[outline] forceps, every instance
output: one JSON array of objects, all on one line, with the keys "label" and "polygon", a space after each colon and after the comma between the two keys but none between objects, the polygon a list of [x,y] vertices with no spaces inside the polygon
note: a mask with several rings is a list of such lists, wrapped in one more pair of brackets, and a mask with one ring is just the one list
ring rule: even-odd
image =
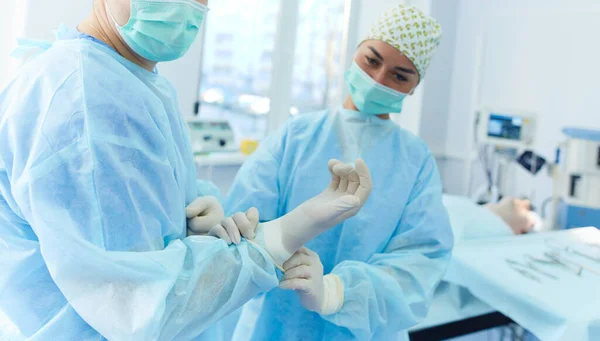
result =
[{"label": "forceps", "polygon": [[541,283],[541,280],[536,276],[532,274],[528,271],[521,268],[512,263],[507,259],[506,261],[511,268],[516,271],[523,276],[527,278],[535,281],[539,283]]},{"label": "forceps", "polygon": [[553,239],[546,239],[545,244],[552,249],[560,251],[564,251],[567,253],[569,253],[580,256],[598,263],[600,263],[600,257],[595,257],[591,255],[587,254],[569,246],[561,244],[555,240]]},{"label": "forceps", "polygon": [[600,272],[586,266],[581,265],[572,261],[566,259],[560,256],[560,254],[556,252],[547,252],[543,254],[545,255],[545,256],[554,260],[564,265],[568,266],[570,264],[569,263],[574,265],[578,270],[578,271],[577,275],[581,275],[581,274],[583,270],[584,269],[595,274],[600,275]]},{"label": "forceps", "polygon": [[538,263],[550,265],[557,265],[573,273],[578,276],[580,276],[583,268],[570,265],[569,265],[561,261],[555,257],[550,255],[550,253],[545,253],[543,254],[547,257],[546,259],[534,258],[534,257],[530,255],[526,255],[527,258],[536,263]]},{"label": "forceps", "polygon": [[523,263],[510,259],[506,259],[506,262],[510,264],[519,266],[530,269],[540,274],[552,279],[557,280],[559,278],[552,274],[542,270],[531,262]]}]

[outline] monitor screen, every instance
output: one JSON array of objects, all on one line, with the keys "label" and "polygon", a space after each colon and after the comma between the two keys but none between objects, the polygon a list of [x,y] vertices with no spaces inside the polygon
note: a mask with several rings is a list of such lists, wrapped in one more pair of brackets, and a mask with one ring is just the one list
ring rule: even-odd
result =
[{"label": "monitor screen", "polygon": [[504,139],[515,140],[517,141],[521,139],[521,135],[523,123],[523,119],[519,117],[513,117],[499,114],[491,113],[490,116],[487,133],[488,137],[500,138]]}]

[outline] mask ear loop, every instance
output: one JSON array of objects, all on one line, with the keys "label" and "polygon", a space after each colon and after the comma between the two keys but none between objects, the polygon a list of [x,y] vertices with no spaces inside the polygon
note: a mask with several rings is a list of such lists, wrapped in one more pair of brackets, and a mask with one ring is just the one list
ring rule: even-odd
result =
[{"label": "mask ear loop", "polygon": [[105,10],[109,18],[113,23],[116,26],[120,28],[124,27],[122,26],[117,22],[110,9],[108,5],[108,0],[103,0]]}]

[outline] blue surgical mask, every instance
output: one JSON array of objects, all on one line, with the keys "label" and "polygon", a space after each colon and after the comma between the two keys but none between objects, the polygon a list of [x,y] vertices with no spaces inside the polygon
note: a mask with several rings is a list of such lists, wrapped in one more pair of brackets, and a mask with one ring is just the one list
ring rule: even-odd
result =
[{"label": "blue surgical mask", "polygon": [[190,48],[202,26],[208,7],[193,0],[131,0],[131,12],[129,21],[123,26],[119,26],[106,4],[108,15],[115,24],[119,33],[127,45],[136,53],[149,61],[160,62],[172,61],[183,56]]},{"label": "blue surgical mask", "polygon": [[377,82],[372,78],[359,66],[354,61],[350,68],[345,74],[345,78],[349,88],[352,99],[355,105],[361,113],[375,115],[391,113],[401,113],[403,101],[408,94],[397,91],[382,85]]}]

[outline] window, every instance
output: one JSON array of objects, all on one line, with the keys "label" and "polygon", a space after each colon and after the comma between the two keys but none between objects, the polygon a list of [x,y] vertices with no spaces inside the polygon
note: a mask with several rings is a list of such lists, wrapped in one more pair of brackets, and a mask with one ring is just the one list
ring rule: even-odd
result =
[{"label": "window", "polygon": [[[268,120],[278,115],[279,121],[275,120],[277,124],[289,114],[312,111],[338,105],[344,85],[342,81],[345,22],[345,9],[350,0],[300,0],[293,2],[286,0],[221,0],[210,3],[210,12],[207,17],[200,86],[200,104],[199,117],[205,119],[228,119],[238,139],[245,138],[261,139],[267,134]],[[292,81],[288,82],[280,78],[278,83],[272,83],[274,68],[276,73],[291,75]],[[289,108],[289,112],[270,112],[273,106],[281,108]],[[295,49],[291,61],[287,55]],[[292,94],[290,99],[280,94]]]},{"label": "window", "polygon": [[270,79],[274,37],[280,0],[220,0],[210,3],[210,11],[207,17],[200,92],[200,106],[199,117],[207,119],[228,119],[238,137],[260,138],[265,135],[267,115],[269,111],[269,100],[268,95]]},{"label": "window", "polygon": [[291,114],[308,112],[335,107],[342,103],[337,103],[341,97],[345,85],[341,82],[345,68],[342,54],[344,50],[343,39],[345,28],[344,19],[346,0],[300,0],[299,12],[292,86]]}]

